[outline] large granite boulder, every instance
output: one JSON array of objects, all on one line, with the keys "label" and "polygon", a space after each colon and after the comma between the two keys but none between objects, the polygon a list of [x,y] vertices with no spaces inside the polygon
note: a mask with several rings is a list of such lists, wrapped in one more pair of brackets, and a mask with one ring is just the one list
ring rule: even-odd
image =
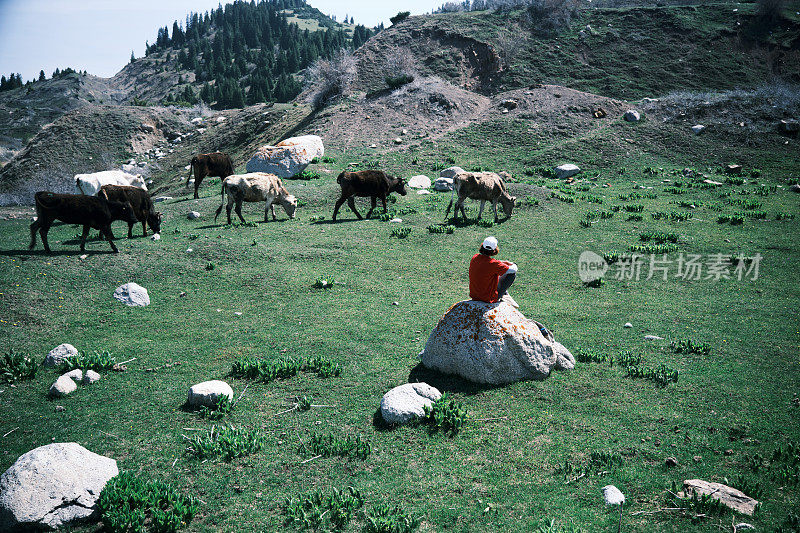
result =
[{"label": "large granite boulder", "polygon": [[294,176],[300,173],[315,159],[324,156],[324,148],[322,140],[319,136],[311,135],[288,138],[274,146],[268,145],[259,148],[246,165],[246,172],[264,172],[274,174],[281,178],[286,178]]},{"label": "large granite boulder", "polygon": [[18,531],[61,528],[89,518],[94,514],[96,501],[107,482],[119,473],[115,460],[91,452],[76,443],[55,443],[36,448],[22,455],[0,478],[0,531]]},{"label": "large granite boulder", "polygon": [[550,340],[544,336],[535,322],[528,319],[514,307],[505,302],[489,303],[467,300],[456,304],[447,311],[431,334],[420,356],[423,366],[449,374],[454,374],[471,381],[484,384],[499,385],[524,380],[540,380],[548,377],[553,368],[566,370],[574,368],[575,360],[571,353],[560,344]]},{"label": "large granite boulder", "polygon": [[428,189],[431,185],[431,179],[424,175],[416,175],[409,179],[407,183],[407,187],[418,189]]},{"label": "large granite boulder", "polygon": [[383,397],[380,404],[381,415],[386,422],[392,424],[402,424],[425,415],[425,407],[431,407],[433,402],[441,398],[442,394],[439,390],[425,383],[408,383],[394,388],[387,392]]},{"label": "large granite boulder", "polygon": [[233,390],[226,382],[219,380],[211,380],[194,385],[188,390],[187,405],[191,407],[199,407],[203,406],[210,407],[216,407],[223,396],[226,396],[233,401]]}]

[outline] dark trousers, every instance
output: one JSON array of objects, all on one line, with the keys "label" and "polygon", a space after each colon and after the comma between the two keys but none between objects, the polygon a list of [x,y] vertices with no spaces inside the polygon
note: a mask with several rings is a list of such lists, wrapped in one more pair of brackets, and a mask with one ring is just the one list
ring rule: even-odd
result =
[{"label": "dark trousers", "polygon": [[502,299],[502,298],[506,293],[508,289],[515,281],[516,273],[507,273],[505,276],[500,278],[497,289],[498,293],[498,299]]}]

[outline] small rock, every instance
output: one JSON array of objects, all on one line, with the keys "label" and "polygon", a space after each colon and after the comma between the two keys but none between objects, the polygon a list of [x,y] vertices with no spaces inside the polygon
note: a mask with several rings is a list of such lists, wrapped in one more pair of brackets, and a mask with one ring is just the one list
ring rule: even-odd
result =
[{"label": "small rock", "polygon": [[431,179],[424,175],[418,175],[414,176],[407,181],[407,186],[411,188],[418,189],[428,189],[431,185]]},{"label": "small rock", "polygon": [[192,407],[198,407],[202,406],[211,407],[216,407],[222,396],[226,396],[233,401],[233,390],[226,382],[219,380],[211,380],[194,385],[188,390],[187,404]]},{"label": "small rock", "polygon": [[694,456],[693,457],[693,461],[697,463],[701,462],[702,461],[702,457],[698,455]]},{"label": "small rock", "polygon": [[373,143],[373,144],[370,145],[370,148],[377,148],[378,145]]},{"label": "small rock", "polygon": [[788,190],[792,192],[799,193],[800,193],[800,184],[794,184],[790,186]]},{"label": "small rock", "polygon": [[787,133],[797,133],[800,129],[800,121],[796,120],[780,120],[780,131]]},{"label": "small rock", "polygon": [[632,122],[637,122],[639,121],[641,117],[639,112],[635,110],[628,110],[625,112],[623,117],[625,121]]},{"label": "small rock", "polygon": [[241,312],[234,312],[234,315],[238,316],[242,316],[243,313]]},{"label": "small rock", "polygon": [[394,139],[394,143],[397,144],[402,144],[403,140],[399,137],[398,137]]},{"label": "small rock", "polygon": [[504,114],[508,114],[509,112],[509,110],[505,108],[503,108],[501,113]]},{"label": "small rock", "polygon": [[734,533],[737,533],[741,531],[753,530],[757,529],[752,524],[746,523],[739,523],[734,525]]},{"label": "small rock", "polygon": [[674,467],[678,465],[678,462],[676,458],[672,457],[667,457],[665,460],[665,466],[670,467]]},{"label": "small rock", "polygon": [[193,249],[191,248],[187,248],[186,253],[192,253],[193,251]]},{"label": "small rock", "polygon": [[114,292],[113,297],[128,306],[134,307],[139,306],[146,306],[150,304],[150,299],[147,289],[133,282],[129,282],[118,287]]},{"label": "small rock", "polygon": [[699,135],[707,128],[703,125],[696,125],[691,127],[691,129],[695,135]]},{"label": "small rock", "polygon": [[80,368],[76,368],[64,374],[63,375],[77,382],[81,381],[83,378],[83,372]]},{"label": "small rock", "polygon": [[403,221],[402,219],[398,218],[394,218],[389,221],[391,223],[402,223]]},{"label": "small rock", "polygon": [[173,197],[167,196],[159,196],[153,199],[154,204],[155,203],[158,203],[173,199]]},{"label": "small rock", "polygon": [[84,260],[86,260],[88,258],[88,254],[83,254],[79,256],[79,259]]},{"label": "small rock", "polygon": [[425,416],[425,407],[430,408],[433,402],[440,399],[442,395],[439,390],[425,383],[408,383],[394,388],[387,392],[383,397],[380,403],[381,415],[386,422],[392,424],[401,424]]},{"label": "small rock", "polygon": [[663,340],[663,337],[658,336],[654,335],[645,335],[644,338],[646,340]]},{"label": "small rock", "polygon": [[55,408],[55,412],[63,412],[66,410],[65,407],[64,407],[60,405],[56,405]]},{"label": "small rock", "polygon": [[428,195],[432,193],[428,190],[424,189],[420,189],[416,191],[418,195]]},{"label": "small rock", "polygon": [[727,449],[724,451],[724,455],[726,456],[730,456],[733,455],[734,452],[733,449]]},{"label": "small rock", "polygon": [[151,240],[155,241],[159,241],[161,239],[160,234],[156,233],[151,236]]},{"label": "small rock", "polygon": [[577,165],[571,164],[563,164],[555,167],[554,171],[558,179],[565,179],[573,176],[581,172],[581,169]]},{"label": "small rock", "polygon": [[624,324],[624,328],[631,328],[633,327],[632,323],[628,322]]},{"label": "small rock", "polygon": [[62,375],[52,384],[49,390],[49,395],[52,397],[62,397],[74,392],[77,388],[76,383],[69,377],[65,375]]},{"label": "small rock", "polygon": [[186,292],[182,291],[179,293],[179,297],[184,297],[188,294]]},{"label": "small rock", "polygon": [[712,498],[718,500],[724,505],[740,513],[752,516],[756,508],[760,502],[750,497],[736,489],[720,483],[710,482],[700,479],[684,480],[684,493],[688,496],[695,494],[699,496],[708,495]]},{"label": "small rock", "polygon": [[92,370],[87,370],[82,380],[83,385],[90,385],[96,382],[101,378],[100,374]]},{"label": "small rock", "polygon": [[406,135],[408,134],[408,130],[406,129],[404,129],[401,131],[401,135]]},{"label": "small rock", "polygon": [[221,123],[226,121],[226,117],[222,116],[217,116],[215,120],[217,123]]},{"label": "small rock", "polygon": [[50,368],[60,366],[64,360],[72,356],[78,355],[78,350],[70,344],[64,343],[51,350],[45,358],[42,366]]},{"label": "small rock", "polygon": [[506,110],[512,110],[517,108],[518,107],[518,103],[516,100],[512,99],[505,99],[507,100],[503,100],[500,104],[500,107],[504,108]]},{"label": "small rock", "polygon": [[742,166],[737,164],[731,164],[726,166],[724,170],[728,174],[732,175],[736,175],[741,174],[742,170]]},{"label": "small rock", "polygon": [[391,304],[394,306],[399,306],[399,302],[395,301]]},{"label": "small rock", "polygon": [[193,220],[197,219],[201,217],[201,214],[199,212],[195,211],[190,211],[187,215],[187,219],[192,220]]}]

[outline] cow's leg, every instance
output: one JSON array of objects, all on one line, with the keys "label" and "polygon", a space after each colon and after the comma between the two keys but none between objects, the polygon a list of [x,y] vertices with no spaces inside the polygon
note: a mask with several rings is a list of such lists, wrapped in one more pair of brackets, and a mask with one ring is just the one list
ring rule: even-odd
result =
[{"label": "cow's leg", "polygon": [[147,235],[147,218],[145,217],[142,221],[143,233],[143,237],[146,237]]},{"label": "cow's leg", "polygon": [[271,211],[273,222],[276,218],[274,207],[274,197],[271,199],[267,198],[265,205],[264,222],[269,222],[269,215]]},{"label": "cow's leg", "polygon": [[199,188],[202,181],[205,176],[202,172],[200,173],[195,172],[194,194],[194,199],[198,199],[199,197]]},{"label": "cow's leg", "polygon": [[244,219],[241,211],[242,207],[243,200],[240,198],[236,198],[236,200],[235,211],[240,220],[242,224],[246,223],[245,219]]},{"label": "cow's leg", "polygon": [[388,212],[386,200],[386,195],[385,195],[381,197],[383,208],[384,214]]},{"label": "cow's leg", "polygon": [[40,223],[39,228],[39,232],[44,248],[48,254],[51,252],[47,238],[48,233],[53,221],[54,220],[50,219],[40,217],[37,221]]},{"label": "cow's leg", "polygon": [[340,208],[345,202],[347,199],[343,194],[336,202],[332,217],[332,221],[336,222],[336,217],[338,212]]},{"label": "cow's leg", "polygon": [[492,204],[493,205],[494,213],[494,222],[496,223],[498,222],[497,205],[497,199],[495,199]]},{"label": "cow's leg", "polygon": [[133,226],[136,224],[134,223],[130,223],[129,221],[128,225],[129,227],[128,234],[128,238],[131,239],[133,238],[133,232],[132,234]]},{"label": "cow's leg", "polygon": [[275,207],[275,205],[274,200],[272,204],[271,202],[271,212],[273,221],[276,220]]},{"label": "cow's leg", "polygon": [[482,217],[482,213],[484,209],[486,200],[482,200],[481,199],[480,204],[478,219],[479,221]]},{"label": "cow's leg", "polygon": [[367,214],[366,213],[366,218],[369,219],[376,206],[377,200],[378,199],[375,196],[371,197],[371,207]]},{"label": "cow's leg", "polygon": [[347,200],[349,208],[354,212],[359,220],[363,219],[363,218],[357,210],[355,204],[354,196],[353,198],[352,196]]},{"label": "cow's leg", "polygon": [[228,226],[232,223],[231,216],[231,212],[233,205],[235,201],[233,196],[229,191],[228,198],[228,202],[226,206],[227,222]]},{"label": "cow's leg", "polygon": [[40,221],[40,217],[35,221],[30,224],[30,228],[31,240],[29,245],[29,249],[33,249],[36,244],[36,233],[41,225]]},{"label": "cow's leg", "polygon": [[[111,231],[111,227],[109,223],[106,227],[101,228],[101,233],[105,236],[109,243],[114,253],[118,253],[118,250],[113,241],[113,235]],[[85,230],[88,232],[88,225]]]},{"label": "cow's leg", "polygon": [[[90,231],[90,226],[87,224],[83,226],[83,231],[81,236],[80,245],[80,250],[81,252],[85,251],[85,244]],[[101,229],[101,233],[102,235],[102,231]]]}]

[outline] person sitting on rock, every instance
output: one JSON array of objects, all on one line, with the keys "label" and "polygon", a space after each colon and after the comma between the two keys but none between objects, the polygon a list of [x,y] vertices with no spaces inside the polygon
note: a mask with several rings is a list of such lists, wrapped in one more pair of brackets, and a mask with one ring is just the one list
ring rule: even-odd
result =
[{"label": "person sitting on rock", "polygon": [[491,235],[483,241],[478,253],[472,257],[469,268],[469,287],[471,299],[490,303],[494,303],[502,300],[516,308],[520,307],[507,293],[508,288],[513,284],[517,271],[517,265],[511,262],[497,260],[492,257],[499,253],[498,240]]}]

